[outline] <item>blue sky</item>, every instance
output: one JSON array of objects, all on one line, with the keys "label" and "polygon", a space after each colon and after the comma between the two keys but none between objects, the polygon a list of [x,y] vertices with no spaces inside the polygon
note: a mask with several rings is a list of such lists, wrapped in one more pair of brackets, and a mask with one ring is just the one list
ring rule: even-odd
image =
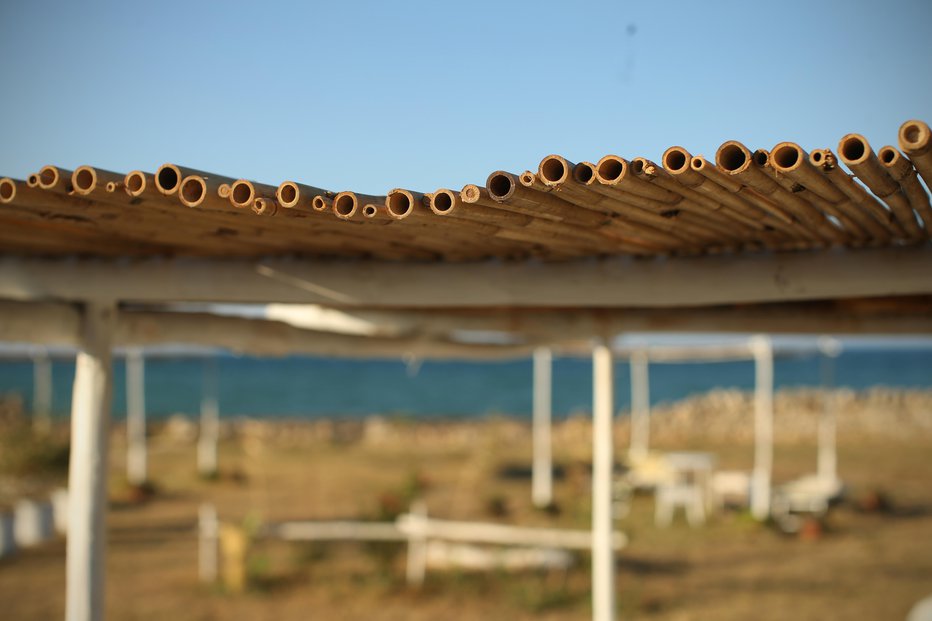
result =
[{"label": "blue sky", "polygon": [[22,177],[49,162],[68,167],[90,164],[118,171],[154,168],[166,161],[272,184],[290,178],[331,189],[383,193],[396,185],[424,191],[484,181],[489,172],[501,168],[520,172],[554,151],[577,161],[612,153],[657,159],[666,147],[677,144],[709,156],[723,140],[738,139],[755,148],[795,139],[808,148],[833,147],[846,132],[863,132],[876,147],[895,142],[898,126],[910,117],[932,121],[932,2],[587,2],[236,3],[163,1],[158,3],[102,2],[5,2],[0,5],[0,71],[4,85],[0,106],[0,174]]}]

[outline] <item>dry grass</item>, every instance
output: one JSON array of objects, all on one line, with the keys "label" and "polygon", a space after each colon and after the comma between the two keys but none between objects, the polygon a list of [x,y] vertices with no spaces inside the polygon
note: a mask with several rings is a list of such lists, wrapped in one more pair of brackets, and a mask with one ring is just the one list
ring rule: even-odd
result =
[{"label": "dry grass", "polygon": [[[386,434],[314,433],[299,425],[283,435],[259,425],[223,442],[221,478],[205,482],[194,474],[194,444],[165,433],[152,437],[150,470],[161,492],[151,501],[139,505],[122,502],[122,435],[114,434],[107,603],[108,619],[171,619],[175,621],[221,619],[518,619],[579,619],[589,615],[587,556],[571,571],[520,575],[429,574],[424,590],[412,591],[403,584],[403,555],[397,550],[348,544],[292,544],[261,542],[254,547],[249,564],[254,586],[244,595],[232,595],[197,583],[196,507],[206,499],[216,504],[222,518],[275,520],[308,517],[378,517],[399,509],[416,493],[423,493],[433,516],[492,520],[490,512],[505,513],[500,519],[516,523],[585,527],[589,518],[586,434],[557,447],[556,460],[565,467],[565,477],[557,481],[558,516],[536,511],[530,505],[529,481],[497,476],[503,464],[527,464],[530,438],[522,424],[490,420],[470,425],[401,425],[402,432]],[[725,514],[702,529],[689,529],[679,518],[670,529],[658,530],[651,525],[652,499],[639,496],[632,513],[620,526],[631,535],[631,546],[619,557],[619,609],[623,618],[666,619],[902,619],[913,602],[932,591],[932,490],[928,460],[932,446],[927,435],[905,440],[847,441],[840,446],[840,470],[855,498],[877,488],[890,494],[894,513],[863,513],[845,505],[832,511],[823,537],[815,542],[786,537],[736,514]],[[0,598],[6,619],[62,618],[64,594],[64,544],[57,541],[0,562]],[[776,473],[778,480],[815,470],[815,447],[796,443],[776,447]],[[704,446],[717,452],[722,466],[750,466],[749,445]]]}]

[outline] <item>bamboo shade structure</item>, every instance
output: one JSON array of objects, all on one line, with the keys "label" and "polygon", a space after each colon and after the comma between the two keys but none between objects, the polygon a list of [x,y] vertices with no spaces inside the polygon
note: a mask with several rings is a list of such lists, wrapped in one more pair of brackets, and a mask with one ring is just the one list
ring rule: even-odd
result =
[{"label": "bamboo shade structure", "polygon": [[594,154],[590,161],[575,163],[553,153],[525,172],[493,171],[483,184],[425,192],[395,187],[380,195],[328,190],[300,181],[288,180],[272,185],[165,163],[152,173],[140,169],[124,174],[83,165],[72,171],[46,164],[24,181],[0,178],[0,252],[33,256],[232,257],[292,256],[422,262],[538,259],[548,261],[627,255],[642,257],[685,256],[928,244],[932,229],[932,208],[927,185],[932,177],[932,133],[924,122],[912,119],[901,126],[896,144],[875,150],[860,133],[842,136],[835,151],[818,145],[810,150],[792,141],[754,150],[735,140],[727,140],[708,158],[672,145],[657,159]]}]

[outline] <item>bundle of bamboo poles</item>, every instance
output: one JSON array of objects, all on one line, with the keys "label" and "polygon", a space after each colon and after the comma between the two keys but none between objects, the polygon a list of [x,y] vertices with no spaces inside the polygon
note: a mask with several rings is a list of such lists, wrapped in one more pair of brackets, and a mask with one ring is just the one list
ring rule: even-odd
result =
[{"label": "bundle of bamboo poles", "polygon": [[709,159],[676,145],[665,150],[657,162],[643,157],[628,159],[612,154],[576,164],[557,154],[545,156],[534,171],[490,173],[484,184],[424,193],[398,187],[378,196],[348,191],[331,191],[289,180],[274,186],[164,163],[153,173],[135,170],[125,175],[83,165],[72,171],[49,165],[22,181],[0,178],[0,246],[19,252],[47,254],[254,256],[290,254],[414,261],[542,258],[556,260],[623,254],[641,256],[713,254],[765,249],[776,251],[842,246],[851,247],[928,243],[932,225],[928,187],[932,177],[932,133],[924,122],[911,120],[901,126],[897,145],[874,150],[862,134],[844,135],[834,151],[824,148],[808,151],[794,142],[779,142],[770,149],[751,149],[736,140],[725,141]]}]

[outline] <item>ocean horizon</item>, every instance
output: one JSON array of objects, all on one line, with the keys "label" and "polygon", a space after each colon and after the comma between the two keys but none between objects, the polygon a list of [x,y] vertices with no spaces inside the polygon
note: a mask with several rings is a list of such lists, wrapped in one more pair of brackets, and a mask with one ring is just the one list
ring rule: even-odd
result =
[{"label": "ocean horizon", "polygon": [[[265,358],[220,354],[207,358],[161,356],[146,359],[146,410],[150,419],[160,420],[177,413],[193,416],[199,411],[205,379],[215,372],[221,416],[275,418],[365,417],[375,414],[433,417],[531,416],[532,366],[530,360],[499,362],[452,362],[424,361],[414,366],[401,361],[328,359],[304,356]],[[835,387],[862,390],[878,386],[905,389],[932,389],[932,348],[846,349],[832,362]],[[749,361],[688,363],[650,363],[651,404],[672,402],[719,388],[753,389],[754,365]],[[553,411],[555,419],[591,411],[591,360],[576,358],[555,358],[553,369]],[[775,359],[775,388],[823,387],[824,358],[814,352]],[[27,412],[32,410],[34,364],[28,360],[1,360],[0,365],[0,395],[20,394]],[[69,412],[74,369],[73,360],[53,360],[53,416],[64,417]],[[115,359],[113,414],[117,420],[126,417],[125,367],[122,359]],[[629,365],[621,359],[615,363],[616,409],[627,410],[630,404]]]}]

